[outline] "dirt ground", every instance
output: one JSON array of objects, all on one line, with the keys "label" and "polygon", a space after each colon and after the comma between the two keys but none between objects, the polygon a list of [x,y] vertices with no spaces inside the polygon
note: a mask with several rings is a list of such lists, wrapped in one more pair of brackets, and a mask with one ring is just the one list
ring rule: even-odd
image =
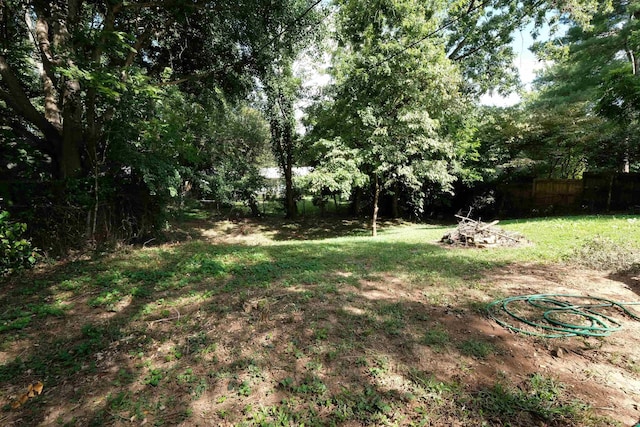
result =
[{"label": "dirt ground", "polygon": [[[537,374],[556,379],[567,386],[568,393],[591,407],[597,413],[630,427],[640,422],[640,322],[617,314],[623,328],[608,337],[547,339],[513,333],[488,318],[485,312],[463,304],[477,294],[478,301],[489,302],[494,294],[507,295],[548,294],[576,294],[597,296],[617,301],[640,301],[640,276],[616,275],[561,265],[514,264],[489,271],[463,296],[452,292],[435,305],[422,290],[390,274],[346,284],[308,303],[309,287],[258,289],[241,295],[229,294],[225,300],[205,304],[187,299],[159,315],[125,317],[132,318],[129,335],[114,340],[108,346],[87,355],[87,367],[82,366],[77,375],[48,381],[37,413],[6,411],[0,415],[0,425],[153,425],[156,420],[162,425],[204,426],[237,424],[250,408],[277,405],[290,395],[286,381],[311,387],[303,381],[317,377],[332,395],[340,395],[350,385],[374,385],[380,394],[395,399],[394,393],[407,387],[407,372],[426,372],[440,381],[461,383],[470,394],[490,387],[503,377],[516,384]],[[63,336],[77,334],[86,318],[106,323],[131,309],[126,298],[110,310],[98,310],[85,303],[91,295],[72,296],[76,309],[62,318],[50,318],[41,328],[44,332],[39,343],[28,333],[0,351],[0,363],[5,364]],[[453,343],[475,338],[490,342],[499,350],[483,358],[469,357],[447,347],[439,349],[419,343],[425,329],[444,328]],[[377,307],[378,312],[392,310],[401,303],[406,324],[400,336],[377,331],[363,314]],[[35,376],[27,366],[19,379],[4,385],[1,397],[9,404]],[[131,399],[144,397],[152,403],[132,416],[132,409],[113,409],[115,394]],[[242,241],[250,232],[239,231],[225,235],[203,234],[202,239],[218,243]],[[162,387],[149,387],[152,372],[177,373],[177,380],[161,382]],[[217,344],[210,353],[197,353],[198,339]],[[444,417],[428,425],[473,425]],[[197,377],[210,381],[204,392],[195,394]],[[411,416],[396,419],[399,426],[411,422]],[[190,406],[188,417],[175,409]],[[145,360],[135,350],[145,346]],[[148,376],[133,377],[143,368]],[[251,384],[251,390],[243,393],[242,385]],[[384,374],[372,375],[377,365]],[[340,425],[361,425],[352,421]],[[178,358],[175,348],[183,349]]]},{"label": "dirt ground", "polygon": [[[633,426],[640,420],[640,322],[617,314],[617,319],[622,321],[622,329],[605,338],[579,338],[543,339],[512,333],[498,325],[488,321],[480,322],[479,332],[493,336],[509,349],[507,357],[488,364],[485,371],[488,376],[495,375],[497,369],[508,370],[510,375],[526,377],[529,373],[540,372],[556,377],[569,386],[573,392],[602,415],[606,415],[622,422],[624,426]],[[640,277],[632,274],[612,276],[606,273],[558,265],[539,266],[525,265],[512,266],[507,269],[495,271],[485,279],[506,294],[575,294],[595,296],[623,302],[640,301]]]}]

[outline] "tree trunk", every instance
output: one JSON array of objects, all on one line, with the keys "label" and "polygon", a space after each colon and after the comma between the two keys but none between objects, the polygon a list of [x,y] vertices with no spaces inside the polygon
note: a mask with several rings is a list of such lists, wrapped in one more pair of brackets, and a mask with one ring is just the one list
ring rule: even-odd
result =
[{"label": "tree trunk", "polygon": [[248,201],[248,204],[251,211],[251,215],[254,217],[260,217],[261,213],[259,207],[257,199],[254,197],[250,197]]},{"label": "tree trunk", "polygon": [[399,195],[398,197],[399,191],[399,185],[395,183],[392,197],[392,201],[391,212],[393,218],[395,219],[399,217]]},{"label": "tree trunk", "polygon": [[622,168],[621,168],[623,173],[630,173],[630,144],[629,137],[628,137],[624,139],[623,147],[623,151]]},{"label": "tree trunk", "polygon": [[610,212],[612,200],[613,186],[615,177],[615,173],[610,176],[609,182],[607,199],[606,206],[606,212]]},{"label": "tree trunk", "polygon": [[362,189],[360,188],[356,188],[352,195],[351,205],[350,210],[352,215],[357,216],[359,215],[361,207],[362,193]]},{"label": "tree trunk", "polygon": [[297,207],[295,199],[294,189],[293,184],[293,169],[291,160],[289,154],[287,157],[287,163],[284,167],[285,187],[285,204],[286,218],[295,218],[297,215]]},{"label": "tree trunk", "polygon": [[377,219],[379,207],[379,202],[380,188],[378,176],[376,174],[375,178],[375,182],[374,197],[373,204],[372,227],[372,237],[377,237]]},{"label": "tree trunk", "polygon": [[82,110],[79,101],[80,84],[76,81],[67,81],[64,94],[63,107],[63,116],[64,120],[62,144],[60,163],[60,173],[63,178],[72,177],[76,177],[81,174],[82,168],[80,150],[83,139]]}]

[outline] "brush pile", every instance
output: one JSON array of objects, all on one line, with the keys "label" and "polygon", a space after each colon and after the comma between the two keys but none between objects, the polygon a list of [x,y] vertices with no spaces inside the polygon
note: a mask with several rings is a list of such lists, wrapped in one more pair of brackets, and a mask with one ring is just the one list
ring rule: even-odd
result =
[{"label": "brush pile", "polygon": [[455,215],[459,220],[457,228],[449,232],[442,237],[441,242],[453,245],[465,246],[482,248],[487,247],[511,247],[529,243],[524,237],[518,233],[506,231],[496,226],[499,221],[494,221],[490,223],[485,223],[466,217]]}]

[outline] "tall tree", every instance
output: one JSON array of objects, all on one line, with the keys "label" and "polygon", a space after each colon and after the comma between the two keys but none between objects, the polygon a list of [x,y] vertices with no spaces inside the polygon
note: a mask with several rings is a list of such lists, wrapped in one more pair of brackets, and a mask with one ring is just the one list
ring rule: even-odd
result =
[{"label": "tall tree", "polygon": [[262,50],[257,63],[258,75],[263,85],[267,100],[266,113],[270,126],[273,153],[285,180],[285,196],[284,205],[287,218],[291,218],[297,216],[297,208],[294,189],[293,172],[298,143],[294,105],[300,96],[301,81],[293,72],[293,65],[304,50],[310,50],[322,34],[323,20],[327,12],[321,6],[321,0],[284,0],[280,8],[274,8],[272,4],[265,4],[263,22],[266,32],[272,34],[271,40]]},{"label": "tall tree", "polygon": [[[175,176],[176,164],[187,159],[191,137],[175,138],[167,131],[179,128],[168,110],[159,104],[180,106],[179,111],[186,113],[190,108],[182,108],[181,94],[199,97],[225,98],[231,102],[244,98],[255,86],[255,77],[263,72],[275,45],[299,31],[302,25],[300,6],[294,10],[292,0],[275,0],[268,3],[256,0],[243,0],[235,2],[203,1],[182,2],[166,1],[3,0],[0,5],[0,130],[11,153],[2,153],[1,161],[11,164],[18,160],[27,160],[33,168],[12,167],[11,170],[49,181],[61,181],[55,188],[68,194],[74,180],[83,181],[82,192],[92,191],[97,201],[99,180],[111,180],[112,197],[122,196],[128,192],[115,189],[125,181],[143,186],[148,195],[155,197],[158,193],[154,179]],[[95,223],[95,201],[83,206],[94,218],[86,221]],[[171,160],[171,152],[182,153]],[[86,189],[86,182],[96,182]],[[150,153],[161,157],[152,160]],[[169,137],[158,141],[161,134]],[[176,189],[173,182],[167,189]],[[166,147],[175,143],[181,147]],[[199,98],[196,103],[207,104]]]},{"label": "tall tree", "polygon": [[592,150],[592,167],[601,167],[610,163],[602,163],[602,156],[595,156],[603,151],[608,152],[608,157],[618,164],[611,169],[628,172],[640,154],[640,140],[637,135],[640,124],[640,78],[638,71],[640,48],[640,5],[633,1],[620,1],[610,8],[594,15],[589,25],[572,22],[568,33],[553,43],[537,46],[538,53],[544,58],[555,59],[555,64],[547,70],[538,81],[539,97],[534,105],[544,108],[563,106],[575,110],[580,108],[586,120],[595,114],[605,121],[601,129],[606,125],[609,134],[612,128],[617,128],[617,143],[608,144],[601,150]]},{"label": "tall tree", "polygon": [[544,25],[550,25],[552,31],[556,30],[563,17],[571,16],[576,22],[587,25],[595,12],[609,9],[612,0],[455,0],[448,2],[433,2],[429,5],[438,15],[444,17],[438,32],[443,33],[446,40],[447,57],[458,65],[463,73],[466,92],[477,95],[496,89],[501,92],[509,92],[519,86],[519,79],[513,61],[516,53],[510,45],[515,31],[524,29],[530,24],[534,24],[534,36],[538,35],[539,30]]},{"label": "tall tree", "polygon": [[[447,190],[454,178],[451,166],[454,154],[453,142],[446,136],[442,123],[446,115],[460,113],[461,98],[459,94],[460,82],[458,71],[447,59],[443,43],[435,43],[425,38],[438,24],[423,2],[411,0],[366,2],[355,0],[338,1],[337,41],[339,47],[335,53],[333,101],[319,110],[311,134],[335,140],[332,148],[358,155],[360,168],[369,176],[372,192],[372,235],[376,235],[380,196],[384,192],[395,193],[402,189],[416,197],[418,206],[424,195],[425,184]],[[423,43],[411,47],[411,41],[426,39]]]},{"label": "tall tree", "polygon": [[9,127],[19,136],[50,157],[53,177],[60,178],[82,176],[95,168],[96,153],[100,151],[104,126],[113,116],[123,92],[145,90],[145,85],[159,82],[166,68],[171,67],[181,80],[197,76],[209,76],[211,82],[232,89],[242,82],[234,73],[243,62],[242,45],[246,43],[234,30],[244,18],[239,14],[248,4],[234,8],[215,3],[135,2],[85,2],[81,0],[30,1],[8,0],[2,3],[2,26],[4,33],[0,58],[0,95],[3,125]]}]

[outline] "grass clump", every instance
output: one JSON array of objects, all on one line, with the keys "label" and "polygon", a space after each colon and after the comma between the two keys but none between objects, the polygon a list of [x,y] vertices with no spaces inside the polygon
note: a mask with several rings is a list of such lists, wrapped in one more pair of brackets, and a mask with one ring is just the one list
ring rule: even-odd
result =
[{"label": "grass clump", "polygon": [[589,268],[602,271],[611,271],[618,272],[636,270],[640,270],[640,249],[632,247],[624,242],[601,236],[595,236],[585,242],[571,254],[570,260],[579,265]]},{"label": "grass clump", "polygon": [[480,391],[474,399],[475,405],[490,419],[498,420],[503,419],[512,419],[516,425],[536,425],[540,422],[551,423],[558,420],[578,424],[586,414],[588,406],[575,400],[569,400],[565,398],[565,386],[553,379],[545,377],[539,374],[535,374],[518,387],[497,383],[493,387]]},{"label": "grass clump", "polygon": [[422,338],[421,343],[430,347],[437,351],[441,350],[449,343],[450,339],[449,335],[446,330],[441,327],[437,327],[427,331]]},{"label": "grass clump", "polygon": [[490,355],[496,353],[496,348],[492,344],[485,341],[472,339],[461,342],[458,346],[458,348],[463,355],[470,356],[479,359],[485,359]]}]

